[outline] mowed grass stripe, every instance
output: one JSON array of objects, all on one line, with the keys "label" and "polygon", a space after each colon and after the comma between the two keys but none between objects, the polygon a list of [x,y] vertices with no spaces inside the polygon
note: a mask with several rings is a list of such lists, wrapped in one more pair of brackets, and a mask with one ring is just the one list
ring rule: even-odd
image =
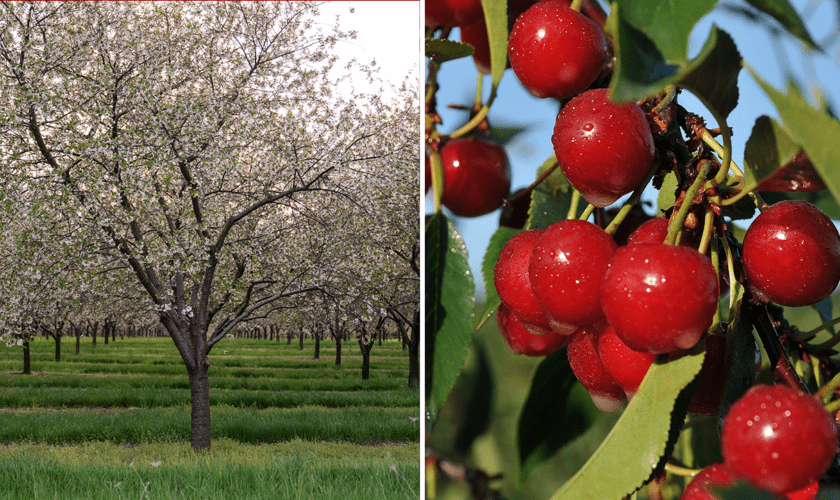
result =
[{"label": "mowed grass stripe", "polygon": [[[137,388],[133,387],[80,389],[48,388],[36,387],[0,391],[0,407],[69,407],[82,406],[161,407],[182,406],[190,403],[190,389]],[[210,404],[257,408],[286,408],[310,405],[337,408],[358,406],[395,407],[413,407],[418,405],[419,391],[405,388],[400,390],[362,391],[349,392],[337,391],[267,391],[214,389],[210,391]]]},{"label": "mowed grass stripe", "polygon": [[276,456],[292,456],[303,453],[314,458],[317,465],[353,460],[368,460],[386,464],[412,461],[416,464],[421,452],[419,442],[360,444],[353,443],[297,440],[277,443],[248,444],[225,438],[214,440],[209,451],[196,453],[187,442],[171,443],[162,442],[121,444],[104,441],[90,441],[57,445],[53,444],[20,442],[0,445],[0,457],[26,456],[38,458],[40,462],[55,461],[77,466],[97,465],[102,466],[127,465],[133,461],[136,467],[143,467],[157,461],[169,464],[196,464],[201,461],[209,464],[214,461],[222,461],[226,464],[261,466],[269,465]]},{"label": "mowed grass stripe", "polygon": [[314,499],[354,498],[376,500],[411,500],[419,498],[420,470],[418,461],[389,464],[373,461],[347,461],[336,464],[317,465],[313,457],[304,452],[289,457],[277,456],[266,466],[231,464],[222,461],[206,463],[201,461],[194,465],[161,463],[158,467],[85,465],[78,466],[60,462],[40,462],[37,457],[21,456],[0,459],[0,474],[4,479],[4,485],[0,492],[0,499],[51,498],[66,500],[112,500],[116,498],[195,499]]},{"label": "mowed grass stripe", "polygon": [[[84,373],[89,374],[151,374],[181,376],[186,377],[187,373],[183,364],[154,365],[138,364],[107,364],[82,362],[68,363],[63,361],[59,363],[51,362],[32,362],[32,372]],[[323,364],[315,368],[220,368],[211,366],[209,370],[210,377],[295,378],[361,379],[361,370],[349,368],[345,366],[339,367],[327,364]],[[387,379],[402,378],[407,380],[407,361],[405,369],[378,369],[372,366],[370,373],[371,379]],[[12,361],[0,361],[0,371],[9,374],[19,373],[22,366],[20,360]]]},{"label": "mowed grass stripe", "polygon": [[[87,389],[102,388],[189,389],[189,382],[186,377],[182,378],[150,374],[111,374],[107,377],[92,375],[77,375],[48,372],[38,372],[29,377],[18,374],[0,374],[0,389],[47,387],[62,388],[83,388]],[[351,379],[325,379],[316,377],[295,379],[270,378],[224,377],[215,376],[210,379],[210,389],[247,390],[287,390],[310,391],[372,391],[405,389],[408,380],[393,378],[385,379],[363,380],[359,377]]]},{"label": "mowed grass stripe", "polygon": [[[356,443],[397,442],[419,442],[419,408],[406,409],[362,408],[351,407],[338,410],[323,408],[310,408],[280,411],[276,410],[262,411],[214,408],[211,418],[211,434],[213,439],[227,438],[244,443],[273,443],[296,440],[329,441]],[[0,428],[0,442],[8,443],[21,441],[58,444],[91,441],[109,441],[115,443],[188,442],[190,437],[190,411],[188,406],[177,409],[142,409],[106,414],[87,411],[75,412],[52,411],[48,412],[7,413],[3,415],[3,424]]]}]

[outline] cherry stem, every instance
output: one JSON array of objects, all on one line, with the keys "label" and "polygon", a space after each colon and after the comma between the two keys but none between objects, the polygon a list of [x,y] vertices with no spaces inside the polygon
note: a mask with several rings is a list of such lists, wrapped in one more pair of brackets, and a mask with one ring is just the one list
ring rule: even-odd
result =
[{"label": "cherry stem", "polygon": [[639,201],[646,187],[658,169],[658,163],[654,163],[651,167],[646,177],[633,193],[627,201],[605,229],[605,233],[612,235],[616,232],[620,225],[632,209]]},{"label": "cherry stem", "polygon": [[825,351],[832,348],[840,342],[840,333],[836,334],[830,339],[816,346],[812,346],[808,344],[804,346],[807,352],[812,353],[816,353],[820,352]]},{"label": "cherry stem", "polygon": [[576,216],[581,196],[579,191],[573,188],[572,198],[569,210],[566,218],[567,220],[576,218]]},{"label": "cherry stem", "polygon": [[831,398],[832,395],[837,387],[840,387],[840,373],[838,373],[827,383],[819,388],[819,390],[813,394],[814,398],[824,404],[827,404]]},{"label": "cherry stem", "polygon": [[807,332],[799,333],[791,338],[796,342],[804,342],[809,340],[815,337],[819,333],[839,323],[840,323],[840,316],[828,322],[824,323],[816,328],[811,330]]},{"label": "cherry stem", "polygon": [[735,276],[733,256],[731,248],[726,237],[719,240],[722,243],[726,259],[730,285],[730,296],[729,309],[732,310],[734,303],[736,292],[735,288],[737,281]]},{"label": "cherry stem", "polygon": [[662,112],[673,100],[676,94],[676,85],[669,85],[665,87],[665,95],[661,101],[651,110],[651,114],[656,114]]},{"label": "cherry stem", "polygon": [[571,3],[570,8],[573,10],[580,12],[583,1],[581,0],[573,0]]},{"label": "cherry stem", "polygon": [[[715,275],[719,277],[719,268],[720,262],[718,249],[718,245],[715,243],[711,248],[711,260],[715,273]],[[720,324],[720,304],[718,304],[713,318],[712,325]],[[707,212],[707,218],[711,211],[710,208]],[[705,254],[705,249],[699,252],[702,254]],[[704,228],[704,239],[706,234],[705,227]],[[701,239],[701,247],[703,247],[703,243]],[[712,231],[709,231],[710,236]],[[708,241],[707,244],[708,247]]]},{"label": "cherry stem", "polygon": [[840,410],[840,400],[836,400],[831,403],[825,405],[825,408],[827,412],[832,414],[839,410]]},{"label": "cherry stem", "polygon": [[692,469],[674,464],[666,461],[665,467],[665,471],[671,474],[680,476],[685,477],[693,477],[702,470],[696,469]]},{"label": "cherry stem", "polygon": [[444,180],[442,160],[439,152],[432,151],[430,155],[430,163],[431,169],[434,204],[434,212],[438,214],[441,210],[441,200],[444,187]]},{"label": "cherry stem", "polygon": [[[709,247],[714,226],[714,213],[711,207],[707,205],[704,216],[704,226],[700,244],[699,243],[698,252],[705,255],[705,254]],[[716,249],[714,251],[716,254]]]},{"label": "cherry stem", "polygon": [[490,108],[496,97],[497,91],[496,87],[492,87],[488,100],[472,118],[463,126],[450,134],[450,138],[458,138],[470,132],[486,118]]},{"label": "cherry stem", "polygon": [[751,190],[749,193],[759,211],[762,212],[768,208],[768,206],[758,193]]},{"label": "cherry stem", "polygon": [[591,216],[595,209],[595,205],[589,204],[588,205],[579,218],[581,220],[587,220]]},{"label": "cherry stem", "polygon": [[715,177],[707,186],[707,188],[712,188],[723,183],[729,174],[729,170],[731,166],[731,154],[732,150],[731,137],[731,132],[727,124],[725,119],[709,101],[702,94],[692,92],[695,96],[709,111],[713,116],[717,122],[723,138],[723,150],[721,154],[721,165]]},{"label": "cherry stem", "polygon": [[682,229],[684,221],[687,216],[693,200],[697,195],[704,183],[710,164],[709,160],[705,160],[700,163],[700,169],[695,180],[691,184],[686,192],[681,205],[676,215],[672,216],[669,226],[668,233],[664,242],[665,244],[672,245],[676,244],[677,233]]},{"label": "cherry stem", "polygon": [[475,99],[475,103],[476,107],[481,106],[482,100],[482,96],[483,76],[481,72],[478,72],[477,77],[476,92]]}]

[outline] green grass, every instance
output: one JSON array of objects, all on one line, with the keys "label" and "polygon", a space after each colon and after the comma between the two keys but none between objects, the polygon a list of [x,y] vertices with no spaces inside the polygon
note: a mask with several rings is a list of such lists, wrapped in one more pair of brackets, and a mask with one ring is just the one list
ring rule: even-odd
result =
[{"label": "green grass", "polygon": [[361,381],[361,357],[355,341],[344,344],[341,367],[334,364],[334,343],[322,342],[320,360],[313,359],[314,343],[308,340],[303,351],[294,343],[247,339],[225,340],[210,353],[211,451],[196,454],[190,447],[190,394],[185,368],[170,338],[123,339],[94,347],[84,338],[80,355],[74,354],[73,338],[63,341],[62,362],[54,362],[54,342],[42,339],[32,343],[32,375],[23,376],[21,349],[0,349],[0,472],[7,481],[0,489],[0,499],[42,499],[187,499],[198,498],[243,500],[252,498],[307,499],[417,499],[420,487],[420,414],[418,389],[407,388],[408,356],[397,341],[375,346],[371,356],[371,379]]},{"label": "green grass", "polygon": [[[257,411],[217,407],[211,413],[211,434],[213,439],[228,438],[245,443],[272,443],[297,439],[362,443],[383,441],[398,442],[419,442],[419,409],[387,409],[375,407],[350,408],[335,410],[324,408],[311,408]],[[107,441],[121,443],[190,441],[190,410],[188,406],[176,409],[145,409],[117,412],[111,410],[6,412],[0,427],[0,443],[20,441],[42,442],[54,444],[90,441]]]},{"label": "green grass", "polygon": [[161,500],[172,499],[323,499],[348,498],[394,500],[419,498],[419,460],[387,464],[369,460],[342,461],[337,463],[318,464],[314,456],[299,450],[291,456],[277,455],[265,466],[199,460],[192,464],[175,464],[161,463],[156,467],[144,464],[118,466],[89,464],[80,466],[54,461],[43,462],[27,454],[0,459],[0,474],[4,479],[4,486],[0,492],[0,499],[91,499],[152,498]]}]

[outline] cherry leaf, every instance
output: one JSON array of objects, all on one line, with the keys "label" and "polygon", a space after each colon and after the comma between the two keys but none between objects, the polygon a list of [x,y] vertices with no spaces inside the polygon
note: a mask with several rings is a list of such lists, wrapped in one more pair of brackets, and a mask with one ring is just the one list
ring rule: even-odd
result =
[{"label": "cherry leaf", "polygon": [[446,39],[431,38],[425,40],[425,56],[439,63],[447,62],[448,61],[458,59],[472,55],[474,49],[471,45]]},{"label": "cherry leaf", "polygon": [[508,24],[507,1],[491,0],[482,0],[482,4],[487,25],[487,29],[490,52],[492,88],[494,92],[497,87],[502,77],[507,64],[508,40]]},{"label": "cherry leaf", "polygon": [[568,500],[584,498],[597,498],[601,500],[620,500],[636,490],[649,480],[652,474],[661,469],[670,453],[684,421],[692,389],[691,385],[702,367],[705,341],[702,342],[683,357],[668,362],[658,359],[651,367],[636,394],[608,436],[586,464],[559,490],[552,496],[551,500]]},{"label": "cherry leaf", "polygon": [[774,104],[790,137],[803,148],[810,158],[818,174],[835,200],[840,201],[840,172],[836,167],[840,162],[840,143],[836,140],[840,135],[840,122],[826,112],[812,108],[796,92],[790,92],[786,95],[781,93],[765,82],[750,68],[750,72]]},{"label": "cherry leaf", "polygon": [[[520,460],[520,479],[524,480],[534,468],[545,461],[596,423],[605,414],[594,406],[587,392],[577,381],[570,367],[566,350],[560,350],[546,357],[537,368],[533,376],[530,392],[519,419],[518,430],[518,444]],[[557,425],[557,415],[563,415],[563,425]]]},{"label": "cherry leaf", "polygon": [[787,0],[747,0],[747,3],[776,19],[786,30],[801,40],[810,48],[817,48],[807,29],[799,16]]},{"label": "cherry leaf", "polygon": [[494,269],[501,251],[505,244],[514,236],[523,230],[500,226],[492,236],[482,262],[482,272],[485,284],[485,304],[484,309],[478,321],[477,329],[480,329],[496,310],[501,302],[494,284]]},{"label": "cherry leaf", "polygon": [[425,235],[426,249],[426,270],[425,274],[426,292],[426,313],[425,317],[426,337],[426,405],[428,416],[433,426],[439,411],[449,394],[464,365],[471,337],[474,308],[474,282],[468,265],[466,246],[451,222],[443,214],[434,214],[428,224]]},{"label": "cherry leaf", "polygon": [[759,116],[756,121],[745,147],[744,158],[744,167],[745,182],[744,189],[751,190],[764,180],[770,177],[783,166],[795,155],[801,150],[800,146],[796,143],[778,122],[767,116]]},{"label": "cherry leaf", "polygon": [[[553,224],[566,218],[570,207],[573,188],[558,166],[550,175],[533,190],[532,194],[531,207],[529,211],[529,221],[526,227],[532,229],[546,229]],[[557,161],[553,155],[537,169],[537,179],[551,168]],[[582,207],[578,207],[580,213],[585,206],[585,202],[581,202]]]}]

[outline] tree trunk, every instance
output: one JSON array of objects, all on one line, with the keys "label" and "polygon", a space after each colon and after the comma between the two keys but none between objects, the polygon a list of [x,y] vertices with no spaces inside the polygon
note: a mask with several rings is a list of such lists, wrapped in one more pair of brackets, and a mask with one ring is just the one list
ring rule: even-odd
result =
[{"label": "tree trunk", "polygon": [[335,337],[336,352],[335,365],[340,367],[341,363],[341,353],[342,343],[341,332],[339,332]]},{"label": "tree trunk", "polygon": [[56,334],[54,338],[55,340],[55,362],[60,362],[61,350],[61,343],[62,335],[60,334]]},{"label": "tree trunk", "polygon": [[109,338],[112,326],[107,321],[103,326],[103,332],[105,346],[109,344]]},{"label": "tree trunk", "polygon": [[23,347],[23,374],[27,375],[31,374],[30,346],[28,340],[24,340]]},{"label": "tree trunk", "polygon": [[370,364],[370,353],[375,342],[375,339],[373,338],[366,342],[363,338],[359,338],[359,343],[362,353],[363,360],[362,369],[362,380],[369,380]]},{"label": "tree trunk", "polygon": [[316,332],[314,336],[315,338],[315,344],[314,359],[319,359],[320,353],[320,339],[321,335],[320,332]]},{"label": "tree trunk", "polygon": [[409,347],[409,373],[408,386],[414,388],[419,386],[420,371],[419,356],[420,334],[420,312],[418,307],[414,314],[410,329],[411,335],[410,339],[403,339],[403,345],[408,343]]},{"label": "tree trunk", "polygon": [[77,356],[80,352],[80,342],[81,334],[80,330],[77,329],[75,333],[75,341],[76,339],[75,346],[75,353]]},{"label": "tree trunk", "polygon": [[292,336],[292,331],[290,328],[287,332],[287,345],[289,345],[291,344]]},{"label": "tree trunk", "polygon": [[304,333],[303,329],[300,329],[299,334],[299,350],[303,350],[304,348]]},{"label": "tree trunk", "polygon": [[209,450],[211,443],[211,428],[209,390],[209,381],[208,370],[209,364],[206,359],[199,362],[195,370],[189,372],[189,376],[191,395],[191,445],[194,450]]},{"label": "tree trunk", "polygon": [[92,346],[96,348],[97,336],[98,328],[99,324],[98,322],[95,322],[91,328],[92,334]]}]

